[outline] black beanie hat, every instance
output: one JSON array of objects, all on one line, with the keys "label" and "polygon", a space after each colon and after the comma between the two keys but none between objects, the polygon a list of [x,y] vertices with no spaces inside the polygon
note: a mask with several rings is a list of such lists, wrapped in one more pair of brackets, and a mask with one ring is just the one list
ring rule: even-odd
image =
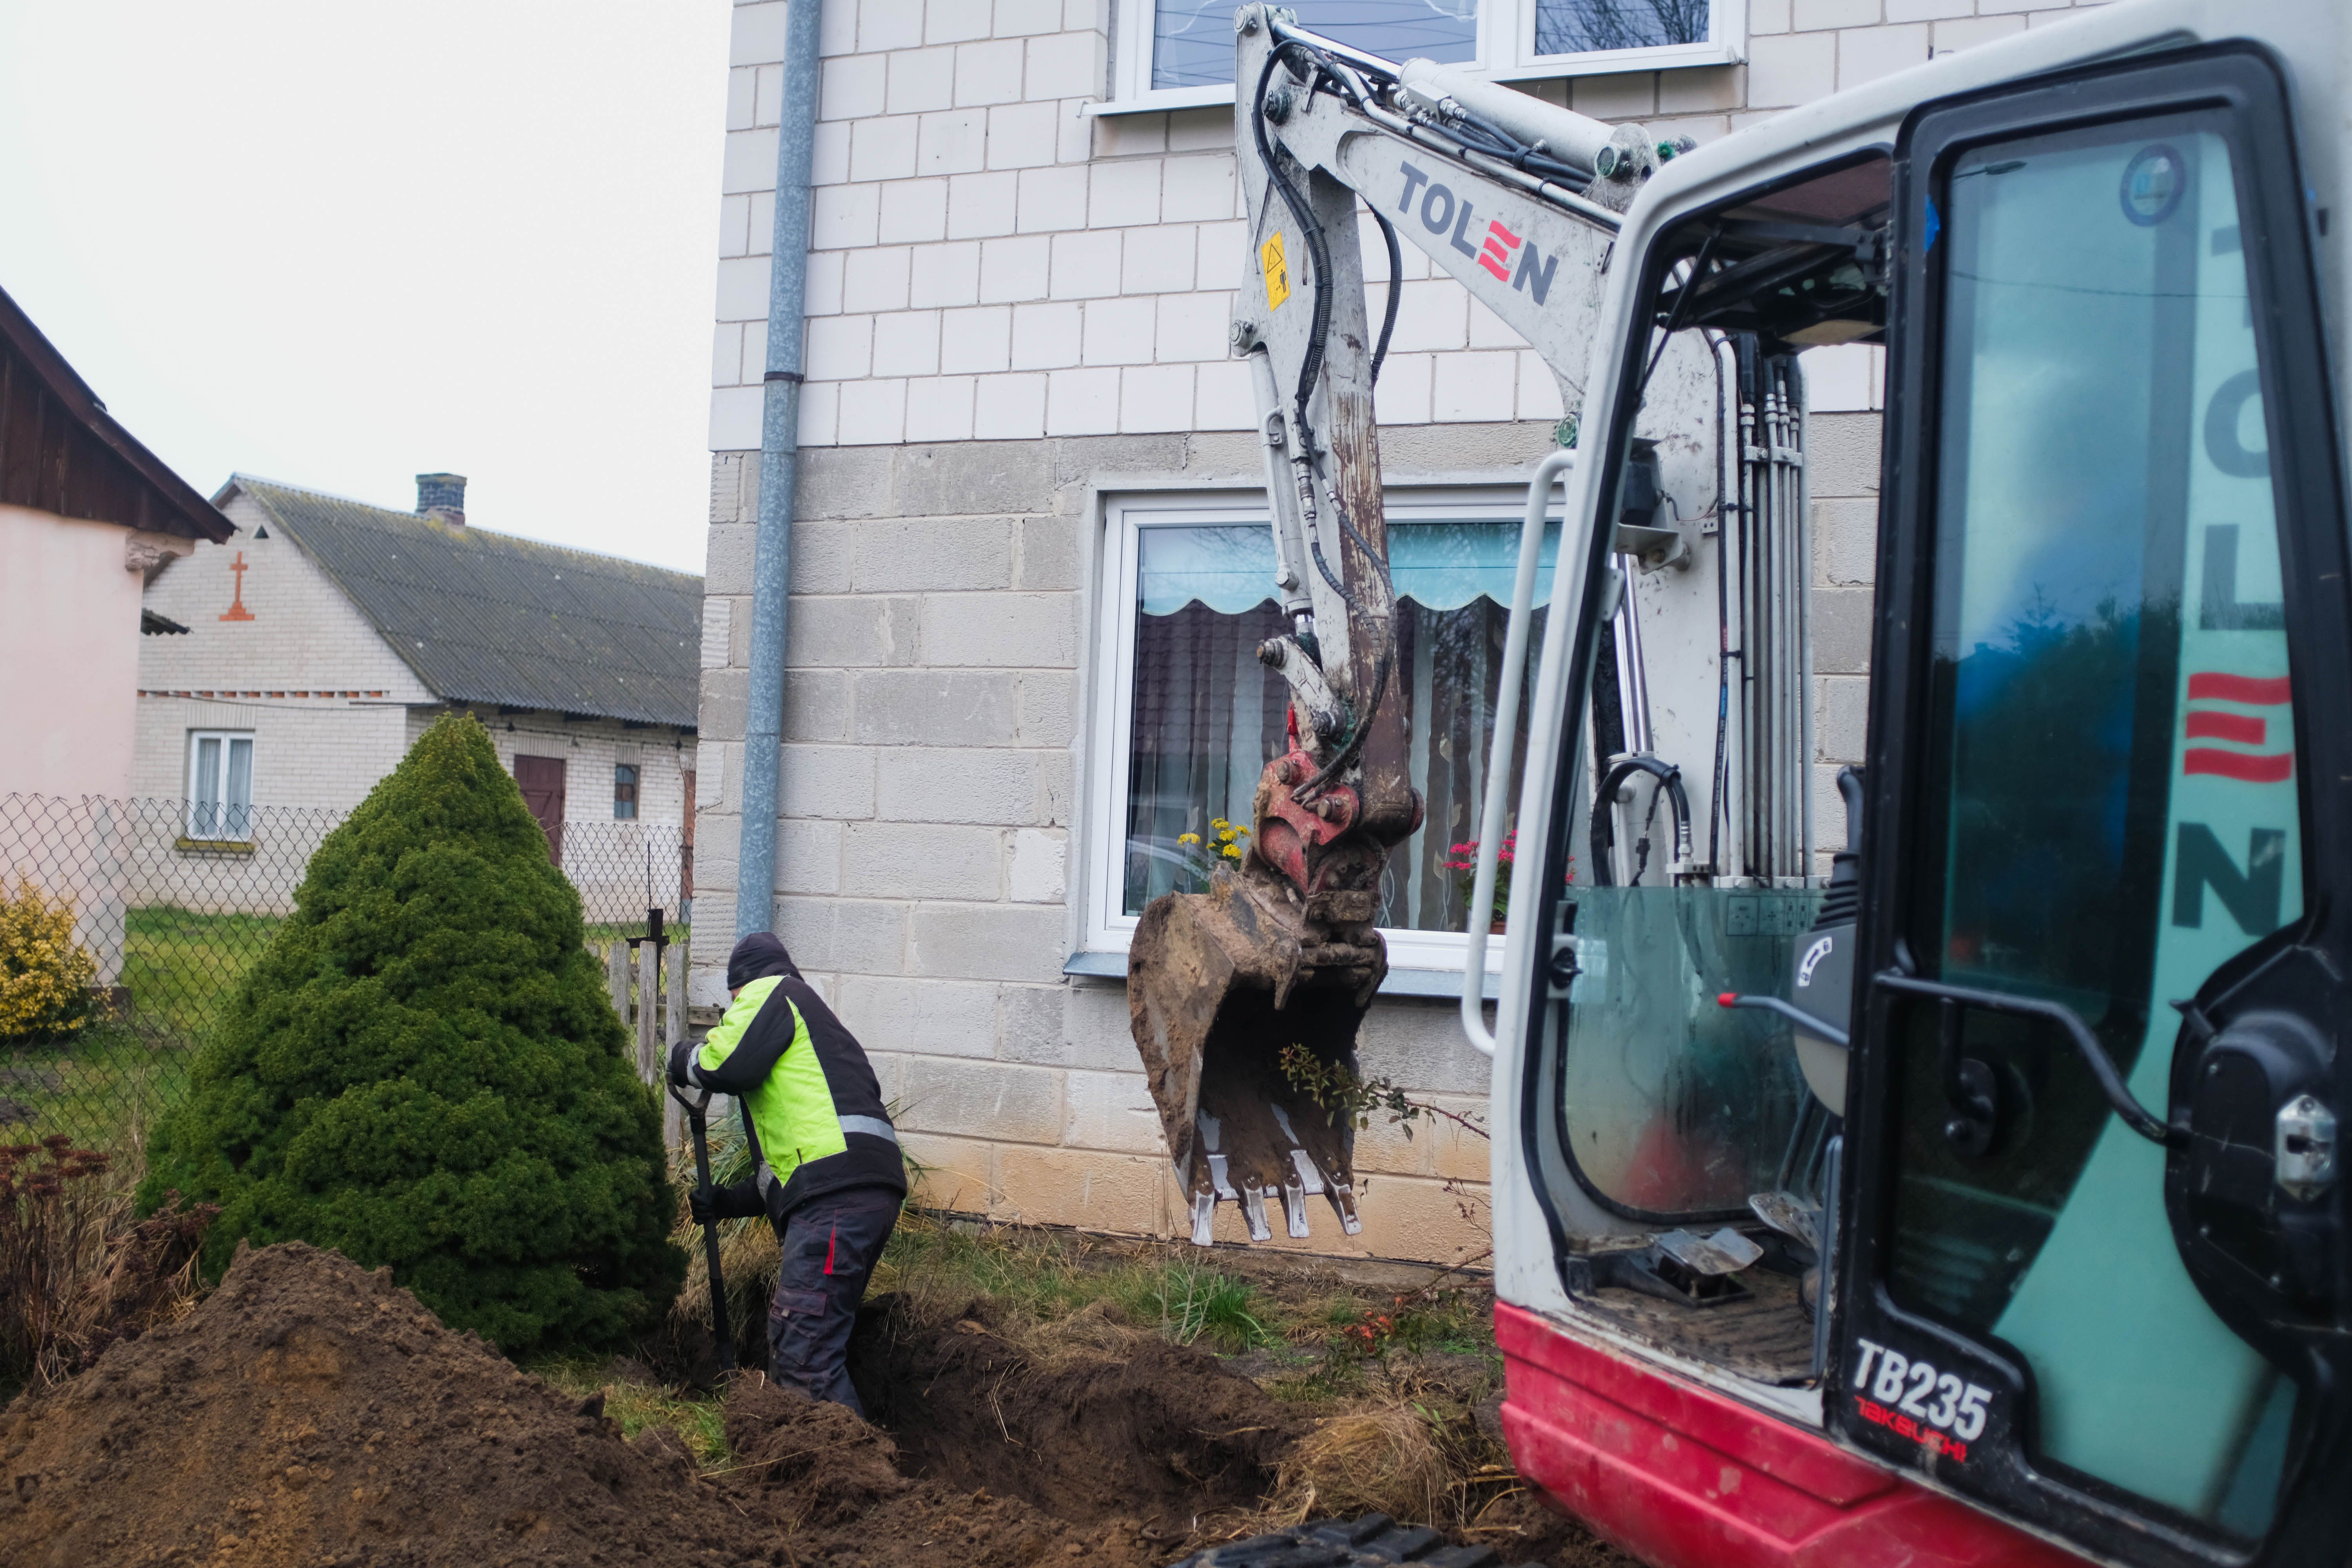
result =
[{"label": "black beanie hat", "polygon": [[727,984],[730,991],[740,988],[754,980],[774,975],[800,978],[800,973],[781,941],[773,933],[762,931],[743,937],[732,950],[728,965]]}]

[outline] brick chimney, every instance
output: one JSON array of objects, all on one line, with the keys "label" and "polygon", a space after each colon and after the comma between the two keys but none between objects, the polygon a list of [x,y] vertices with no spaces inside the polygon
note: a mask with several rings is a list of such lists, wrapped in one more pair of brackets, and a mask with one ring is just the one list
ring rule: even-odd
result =
[{"label": "brick chimney", "polygon": [[417,513],[425,518],[457,527],[466,526],[465,506],[466,476],[452,473],[427,473],[417,475]]}]

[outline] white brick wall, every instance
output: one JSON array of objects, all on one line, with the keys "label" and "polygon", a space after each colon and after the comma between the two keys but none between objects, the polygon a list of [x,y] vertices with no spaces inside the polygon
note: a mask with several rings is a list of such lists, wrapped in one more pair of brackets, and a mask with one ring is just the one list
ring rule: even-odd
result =
[{"label": "white brick wall", "polygon": [[[1108,4],[1012,0],[824,0],[823,63],[802,443],[814,446],[1241,427],[1248,408],[1225,395],[1239,381],[1192,367],[1224,364],[1224,328],[1242,254],[1227,108],[1087,118],[1081,107],[1104,96],[1108,76]],[[1638,119],[1666,133],[1715,139],[1743,123],[2074,9],[2063,0],[1749,0],[1748,64],[1514,84],[1604,120]],[[781,5],[738,5],[722,195],[711,429],[714,452],[757,446],[780,71]],[[1497,321],[1471,321],[1467,292],[1407,248],[1405,307],[1381,391],[1384,424],[1559,418],[1556,388],[1529,355],[1515,367],[1477,353],[1521,346]],[[1002,322],[902,315],[978,306],[1016,306],[1009,344]],[[1376,237],[1365,249],[1368,276],[1384,278],[1384,253]],[[1157,330],[1134,331],[1139,312],[1157,317]],[[1034,312],[1025,354],[1022,310]]]},{"label": "white brick wall", "polygon": [[[913,1154],[932,1168],[933,1201],[1013,1216],[1170,1234],[1183,1219],[1129,1035],[1123,987],[1066,981],[1072,784],[1087,762],[1075,708],[1086,665],[1084,488],[1090,475],[1255,474],[1250,390],[1224,340],[1244,245],[1226,108],[1087,118],[1109,76],[1107,0],[824,0],[815,215],[782,770],[777,930],[870,1047]],[[703,708],[698,1000],[723,997],[717,968],[731,938],[751,543],[774,149],[781,5],[739,6],[720,219],[711,437],[715,461]],[[1707,139],[1837,89],[2068,11],[2048,0],[1749,0],[1748,65],[1517,84],[1591,115]],[[1408,248],[1398,334],[1380,387],[1384,439],[1397,470],[1507,466],[1540,452],[1560,411],[1552,375],[1498,321]],[[1830,774],[1859,752],[1877,462],[1878,353],[1853,348],[1806,356],[1814,399],[1818,751],[1825,844],[1843,835]],[[1363,1140],[1365,1251],[1452,1257],[1468,1235],[1445,1181],[1484,1181],[1485,1145],[1454,1135]],[[1444,1007],[1384,1001],[1365,1024],[1362,1065],[1464,1110],[1483,1110],[1485,1072]],[[1385,251],[1370,233],[1367,277],[1385,281]],[[1342,1245],[1321,1215],[1312,1247]]]}]

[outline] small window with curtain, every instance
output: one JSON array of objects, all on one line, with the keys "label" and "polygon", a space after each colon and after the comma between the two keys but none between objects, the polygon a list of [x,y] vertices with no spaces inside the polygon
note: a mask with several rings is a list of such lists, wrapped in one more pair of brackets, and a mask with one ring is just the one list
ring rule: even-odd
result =
[{"label": "small window with curtain", "polygon": [[[1276,596],[1274,544],[1265,515],[1114,509],[1113,565],[1121,613],[1107,629],[1103,652],[1112,673],[1101,687],[1117,752],[1100,780],[1098,821],[1115,826],[1117,843],[1097,846],[1100,908],[1091,939],[1121,945],[1147,902],[1165,892],[1201,890],[1217,868],[1246,854],[1256,784],[1265,766],[1286,750],[1287,685],[1256,658],[1258,644],[1287,629]],[[1468,929],[1471,857],[1482,816],[1519,529],[1506,502],[1485,508],[1391,507],[1388,549],[1398,597],[1398,690],[1406,712],[1410,781],[1427,805],[1423,827],[1392,849],[1382,883],[1380,924],[1391,933],[1392,962],[1408,967],[1458,965]],[[1535,603],[1549,599],[1558,524],[1547,530]],[[1490,926],[1507,909],[1507,867],[1495,903],[1479,922]],[[1509,719],[1523,757],[1528,700]],[[1536,609],[1529,650],[1540,644],[1545,611]]]},{"label": "small window with curtain", "polygon": [[184,832],[189,840],[243,843],[250,841],[253,801],[254,736],[249,732],[190,731]]},{"label": "small window with curtain", "polygon": [[613,814],[615,820],[635,820],[638,816],[640,768],[636,764],[620,763],[614,766],[614,805]]}]

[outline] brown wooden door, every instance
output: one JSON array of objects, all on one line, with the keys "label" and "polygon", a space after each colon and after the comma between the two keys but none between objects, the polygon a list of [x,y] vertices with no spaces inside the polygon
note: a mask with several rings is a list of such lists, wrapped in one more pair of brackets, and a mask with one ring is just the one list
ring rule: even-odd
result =
[{"label": "brown wooden door", "polygon": [[547,835],[551,860],[561,866],[565,801],[565,759],[517,754],[514,759],[514,775],[528,806]]}]

